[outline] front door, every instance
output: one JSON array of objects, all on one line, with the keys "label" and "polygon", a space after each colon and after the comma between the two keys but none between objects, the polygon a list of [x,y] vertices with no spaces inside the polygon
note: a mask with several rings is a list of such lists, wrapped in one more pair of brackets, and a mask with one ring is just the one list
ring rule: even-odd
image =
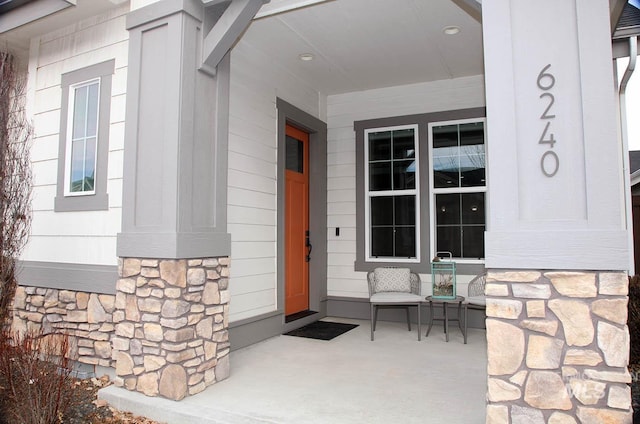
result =
[{"label": "front door", "polygon": [[309,171],[308,160],[309,134],[287,124],[286,129],[285,197],[285,315],[289,315],[309,309],[309,280],[308,263],[310,259],[311,247],[309,232]]}]

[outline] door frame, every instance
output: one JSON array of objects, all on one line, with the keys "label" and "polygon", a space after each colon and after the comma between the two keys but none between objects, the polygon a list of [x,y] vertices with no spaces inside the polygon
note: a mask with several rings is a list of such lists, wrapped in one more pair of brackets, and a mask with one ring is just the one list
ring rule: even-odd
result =
[{"label": "door frame", "polygon": [[[279,194],[277,200],[277,299],[278,311],[282,317],[282,332],[289,331],[326,316],[327,282],[327,124],[281,99],[276,98],[277,118],[277,190]],[[286,138],[285,131],[286,123],[309,133],[309,228],[311,240],[313,247],[312,258],[309,264],[309,309],[319,313],[285,324],[285,312],[284,308],[285,294],[284,276],[285,272],[285,197],[285,148]]]}]

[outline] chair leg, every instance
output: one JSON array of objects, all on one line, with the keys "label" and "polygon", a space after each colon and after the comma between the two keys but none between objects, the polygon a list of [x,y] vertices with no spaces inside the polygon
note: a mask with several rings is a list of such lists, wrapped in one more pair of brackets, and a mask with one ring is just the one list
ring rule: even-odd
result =
[{"label": "chair leg", "polygon": [[371,341],[375,340],[374,339],[375,322],[374,319],[374,306],[372,303],[370,306],[370,312],[371,330]]},{"label": "chair leg", "polygon": [[427,338],[431,330],[433,323],[433,319],[434,311],[433,302],[431,301],[429,301],[429,325],[426,333],[425,335]]},{"label": "chair leg", "polygon": [[422,340],[421,339],[421,305],[419,302],[417,305],[417,317],[418,323],[417,321],[418,331],[418,341]]},{"label": "chair leg", "polygon": [[408,331],[411,331],[410,318],[410,314],[409,307],[407,306],[405,307],[406,313],[407,323],[408,327]]},{"label": "chair leg", "polygon": [[464,330],[463,334],[464,340],[464,344],[467,344],[467,337],[468,323],[468,306],[466,303],[464,306]]},{"label": "chair leg", "polygon": [[373,330],[375,331],[377,323],[377,319],[379,307],[380,306],[376,305],[374,307],[374,313]]}]

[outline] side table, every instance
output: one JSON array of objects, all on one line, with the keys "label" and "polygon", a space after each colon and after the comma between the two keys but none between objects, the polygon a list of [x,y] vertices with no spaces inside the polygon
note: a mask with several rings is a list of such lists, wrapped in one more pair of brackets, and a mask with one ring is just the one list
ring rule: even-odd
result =
[{"label": "side table", "polygon": [[[444,322],[444,329],[447,343],[449,340],[449,321],[457,321],[460,329],[464,337],[465,332],[461,324],[462,318],[461,319],[462,305],[465,299],[463,296],[457,296],[451,299],[433,298],[433,296],[427,296],[425,300],[429,302],[429,309],[430,315],[429,322],[429,326],[425,336],[427,337],[432,327],[434,319],[435,320]],[[434,303],[438,303],[443,305],[443,317],[434,317]],[[455,318],[449,317],[448,310],[448,304],[457,304],[457,317]]]}]

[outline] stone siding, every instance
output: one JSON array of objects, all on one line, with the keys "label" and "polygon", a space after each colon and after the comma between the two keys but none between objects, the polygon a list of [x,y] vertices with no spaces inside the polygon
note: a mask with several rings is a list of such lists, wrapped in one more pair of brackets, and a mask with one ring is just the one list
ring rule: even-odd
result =
[{"label": "stone siding", "polygon": [[115,309],[115,296],[55,289],[18,286],[13,304],[14,312],[12,323],[12,329],[19,332],[32,331],[42,331],[46,333],[67,333],[70,337],[70,342],[72,347],[71,358],[82,363],[107,367],[114,367],[116,362],[113,358],[111,340],[114,334],[113,313]]},{"label": "stone siding", "polygon": [[489,271],[487,279],[488,394],[487,423],[575,424],[580,423],[631,423],[632,419],[630,387],[631,377],[627,369],[629,350],[629,334],[627,324],[628,280],[625,273],[602,272]]},{"label": "stone siding", "polygon": [[167,260],[125,258],[120,260],[114,316],[115,334],[113,340],[114,356],[116,360],[116,375],[115,384],[151,396],[160,396],[175,400],[201,392],[208,386],[227,377],[229,373],[229,342],[228,335],[229,293],[228,288],[229,258]]}]

